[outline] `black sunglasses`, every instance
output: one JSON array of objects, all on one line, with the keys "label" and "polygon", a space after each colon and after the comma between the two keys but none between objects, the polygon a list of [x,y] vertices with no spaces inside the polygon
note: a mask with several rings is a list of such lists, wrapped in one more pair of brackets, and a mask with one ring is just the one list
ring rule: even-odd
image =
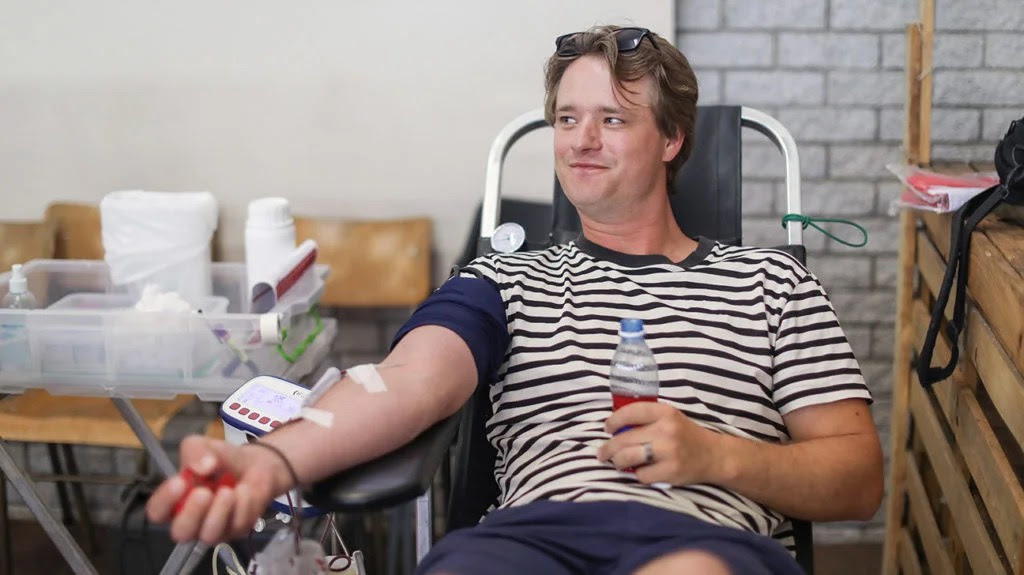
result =
[{"label": "black sunglasses", "polygon": [[[617,49],[619,53],[631,52],[638,49],[645,36],[657,50],[649,29],[636,27],[619,28],[612,33],[616,40]],[[576,57],[580,55],[579,46],[580,37],[590,32],[574,32],[557,37],[555,41],[556,47],[556,55],[560,57]]]}]

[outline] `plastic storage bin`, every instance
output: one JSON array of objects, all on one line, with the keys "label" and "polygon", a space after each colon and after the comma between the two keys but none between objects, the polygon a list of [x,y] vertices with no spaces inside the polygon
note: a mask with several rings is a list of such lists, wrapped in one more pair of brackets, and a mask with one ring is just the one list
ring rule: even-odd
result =
[{"label": "plastic storage bin", "polygon": [[[219,401],[252,376],[260,374],[282,375],[314,340],[333,337],[334,323],[317,317],[314,310],[323,290],[327,266],[315,266],[266,314],[248,314],[244,263],[213,263],[211,271],[214,291],[200,313],[134,311],[134,297],[111,283],[106,262],[88,260],[34,260],[24,265],[30,291],[39,299],[40,310],[0,309],[0,392],[17,393],[29,388],[44,388],[54,394],[99,395],[164,398],[192,392],[204,400]],[[6,273],[0,276],[0,286],[6,286]],[[287,333],[286,340],[278,342],[280,333]]]}]

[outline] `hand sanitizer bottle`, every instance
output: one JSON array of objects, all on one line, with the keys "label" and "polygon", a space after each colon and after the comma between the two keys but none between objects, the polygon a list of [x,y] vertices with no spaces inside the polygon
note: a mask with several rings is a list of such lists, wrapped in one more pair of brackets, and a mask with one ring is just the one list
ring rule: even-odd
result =
[{"label": "hand sanitizer bottle", "polygon": [[21,264],[14,264],[11,271],[11,275],[8,292],[3,298],[0,307],[11,309],[34,309],[38,306],[38,302],[31,292],[28,292],[27,281]]},{"label": "hand sanitizer bottle", "polygon": [[[9,372],[19,372],[27,370],[30,364],[30,348],[26,328],[27,314],[16,312],[0,313],[0,371]],[[29,310],[37,307],[37,302],[35,298],[27,288],[27,280],[20,264],[15,264],[12,268],[7,294],[0,301],[0,308],[7,308],[17,310]]]}]

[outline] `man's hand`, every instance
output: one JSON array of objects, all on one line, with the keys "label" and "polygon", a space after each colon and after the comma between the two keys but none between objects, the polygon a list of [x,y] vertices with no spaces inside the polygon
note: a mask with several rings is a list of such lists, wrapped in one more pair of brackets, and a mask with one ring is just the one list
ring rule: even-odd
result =
[{"label": "man's hand", "polygon": [[[180,449],[182,470],[189,469],[194,477],[210,477],[226,472],[233,474],[236,479],[235,487],[221,486],[213,493],[208,487],[195,483],[190,485],[181,472],[164,481],[151,496],[146,507],[148,520],[159,523],[171,522],[171,538],[178,542],[200,540],[210,545],[246,535],[274,497],[290,487],[291,479],[273,452],[255,447],[246,448],[198,436],[185,438]],[[175,515],[175,507],[183,497],[185,503]]]},{"label": "man's hand", "polygon": [[[613,437],[599,450],[599,458],[621,469],[635,468],[637,480],[649,484],[662,482],[678,485],[709,483],[727,488],[791,517],[813,521],[867,520],[877,511],[883,492],[882,453],[870,412],[864,399],[849,399],[797,409],[783,416],[792,441],[780,444],[752,440],[703,428],[668,404],[639,402],[619,408],[606,422],[606,431],[614,433],[626,425],[634,427]],[[645,444],[649,444],[652,462],[648,464]]]},{"label": "man's hand", "polygon": [[[716,474],[715,464],[718,459],[714,456],[720,434],[700,426],[677,409],[667,404],[654,402],[636,402],[618,409],[606,421],[605,430],[613,434],[627,425],[632,428],[614,436],[599,449],[599,460],[611,462],[616,468],[623,470],[634,469],[638,480],[644,483],[666,483],[677,485],[714,482]],[[643,444],[649,444],[652,463],[647,462],[647,448]]]}]

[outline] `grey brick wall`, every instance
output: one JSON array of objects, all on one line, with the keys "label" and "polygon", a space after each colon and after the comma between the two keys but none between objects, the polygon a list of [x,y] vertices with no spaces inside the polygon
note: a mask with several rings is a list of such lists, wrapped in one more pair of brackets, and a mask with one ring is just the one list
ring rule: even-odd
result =
[{"label": "grey brick wall", "polygon": [[[864,249],[851,249],[829,240],[810,228],[805,233],[810,265],[828,289],[877,401],[873,410],[888,452],[898,234],[896,219],[889,214],[889,206],[902,190],[884,166],[900,159],[904,124],[905,58],[904,25],[917,19],[917,0],[677,0],[677,43],[697,69],[702,103],[750,105],[774,115],[788,127],[798,143],[802,165],[804,210],[808,215],[852,218],[868,230],[870,241]],[[991,160],[995,144],[1011,120],[1024,114],[1024,41],[1018,32],[1024,28],[1024,7],[1019,0],[936,0],[936,30],[933,59],[932,155],[939,160]],[[783,240],[779,219],[785,210],[779,154],[758,136],[744,139],[744,241],[754,245],[774,245]],[[816,536],[820,542],[881,540],[884,530],[882,513],[868,523],[816,524]]]}]

